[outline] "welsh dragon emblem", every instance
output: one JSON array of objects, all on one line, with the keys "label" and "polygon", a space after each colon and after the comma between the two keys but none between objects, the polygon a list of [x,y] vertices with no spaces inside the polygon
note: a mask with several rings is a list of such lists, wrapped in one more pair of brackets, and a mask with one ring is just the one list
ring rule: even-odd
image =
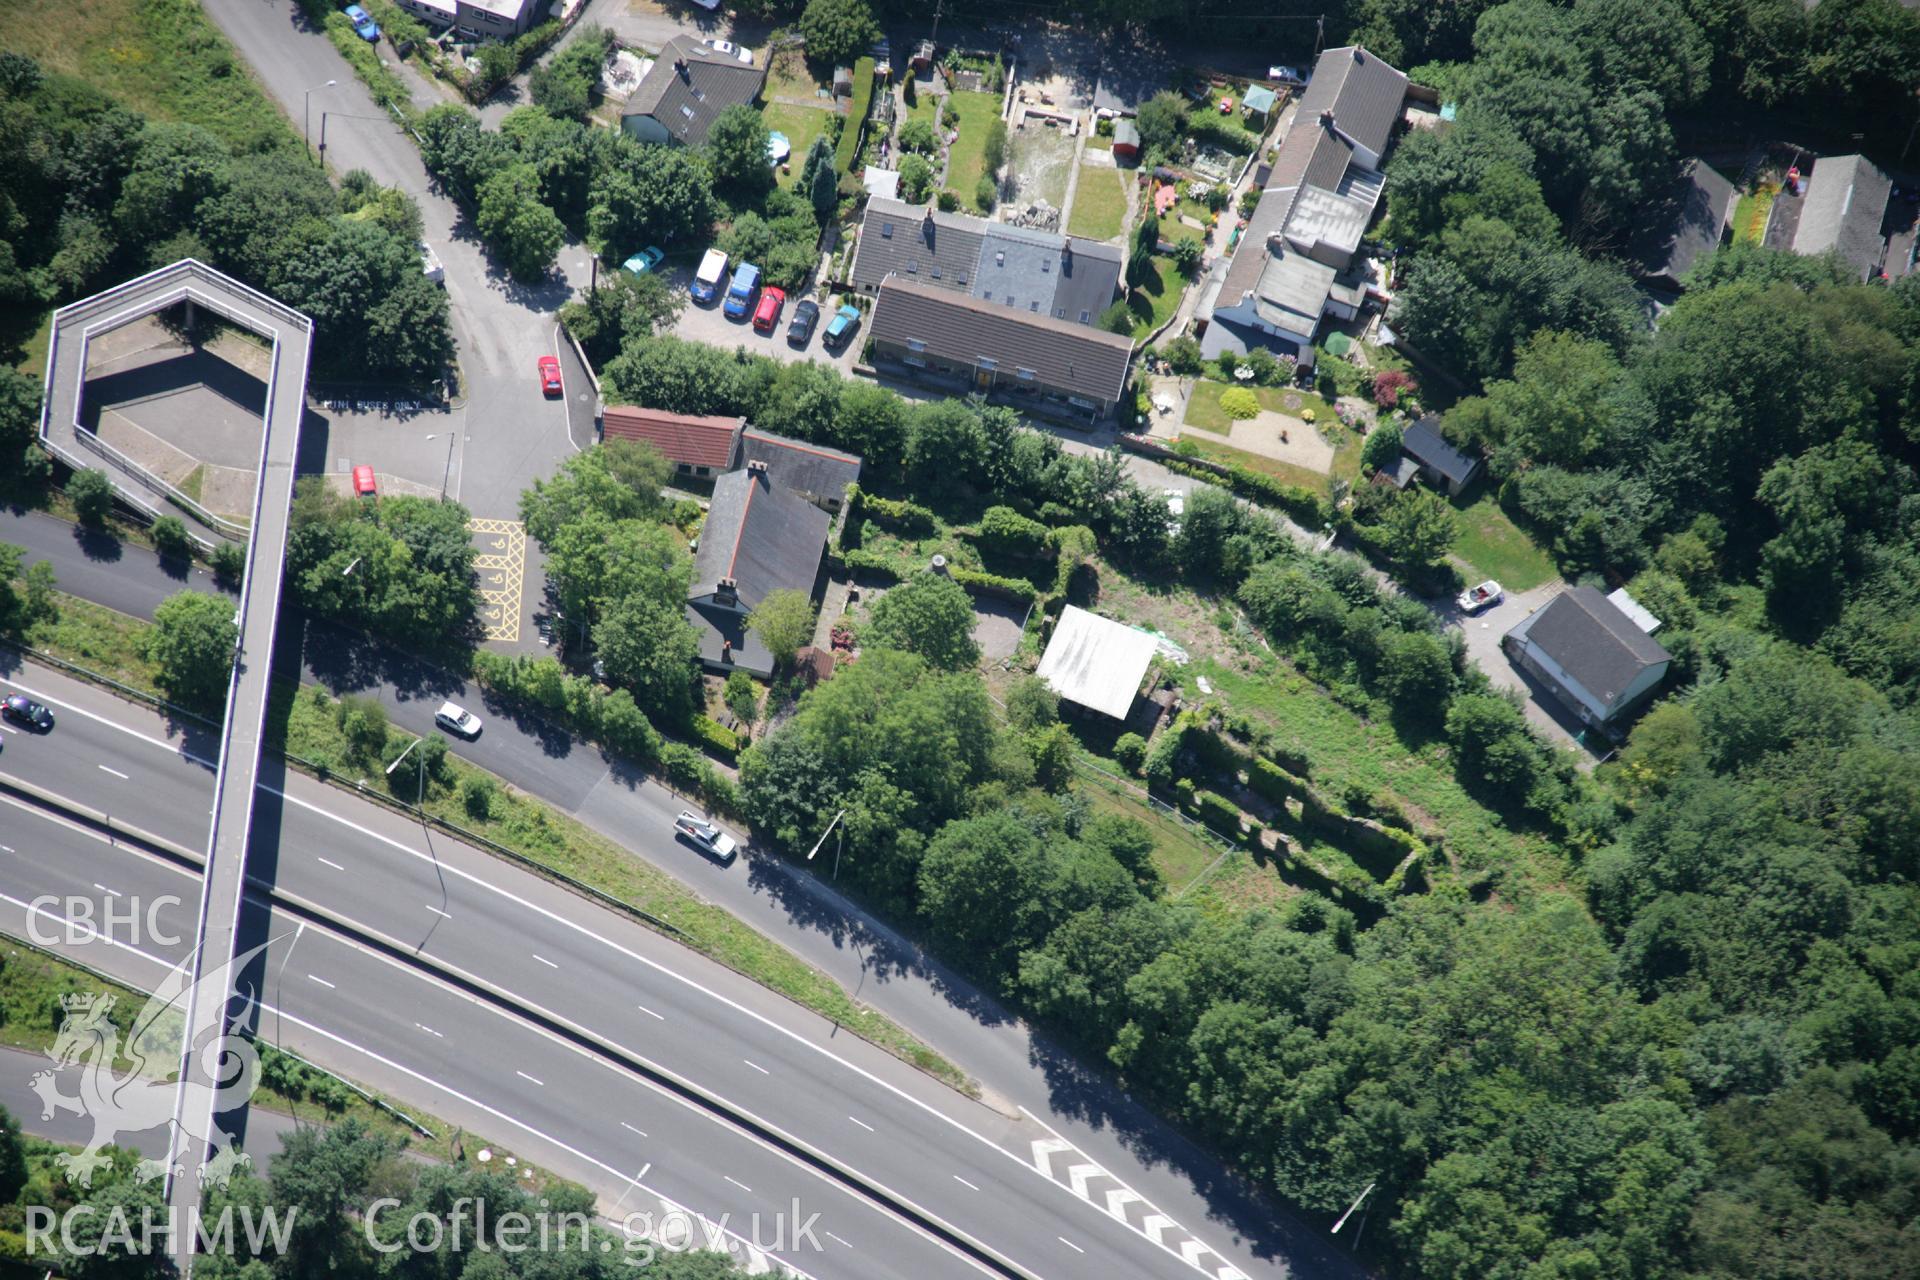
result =
[{"label": "welsh dragon emblem", "polygon": [[[75,993],[62,997],[64,1020],[47,1055],[56,1067],[36,1073],[30,1084],[42,1101],[44,1120],[68,1111],[93,1120],[93,1134],[82,1152],[57,1155],[56,1162],[78,1186],[90,1186],[94,1172],[111,1161],[102,1151],[120,1136],[166,1127],[173,1134],[179,1085],[163,1078],[177,1066],[176,1028],[190,1006],[192,987],[185,962],[167,975],[130,1026],[124,1043],[110,1015],[117,997],[100,993]],[[226,1187],[235,1170],[250,1165],[250,1157],[233,1147],[235,1136],[213,1125],[210,1134],[198,1131],[207,1121],[249,1102],[259,1082],[258,1053],[250,1041],[236,1033],[222,1041],[210,1035],[194,1050],[206,1081],[193,1081],[180,1112],[199,1151],[211,1146],[215,1153],[198,1172],[202,1183]],[[202,981],[224,985],[264,948],[264,943],[205,976]],[[228,1005],[240,1004],[232,1025],[250,1025],[256,1006],[251,989],[234,993]],[[135,1174],[146,1182],[169,1173],[166,1160],[143,1160]],[[78,1066],[78,1095],[61,1093],[55,1070]],[[123,1057],[134,1066],[127,1074],[116,1074],[113,1065]],[[170,1009],[178,1011],[171,1023],[164,1020]],[[170,1171],[179,1176],[187,1171],[176,1165]]]}]

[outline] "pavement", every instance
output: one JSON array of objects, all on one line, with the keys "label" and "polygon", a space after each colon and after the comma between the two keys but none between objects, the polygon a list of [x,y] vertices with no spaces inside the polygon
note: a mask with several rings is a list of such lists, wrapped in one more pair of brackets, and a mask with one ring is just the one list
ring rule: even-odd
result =
[{"label": "pavement", "polygon": [[253,69],[262,87],[297,124],[310,110],[316,139],[325,115],[325,162],[337,173],[363,168],[382,183],[403,189],[420,205],[426,237],[443,261],[462,378],[461,396],[443,417],[458,439],[449,465],[437,425],[400,420],[413,439],[401,447],[398,464],[388,457],[402,432],[389,414],[324,412],[324,442],[310,442],[307,458],[363,460],[437,489],[445,474],[450,492],[479,517],[516,518],[519,492],[530,477],[547,475],[575,449],[568,436],[567,405],[544,399],[536,382],[536,359],[556,350],[554,315],[576,288],[588,284],[587,252],[576,243],[566,246],[552,275],[533,285],[519,284],[489,260],[473,228],[451,198],[438,192],[420,160],[416,144],[375,101],[322,32],[308,22],[290,0],[207,0],[206,11]]},{"label": "pavement", "polygon": [[[361,690],[381,700],[399,727],[425,732],[440,698],[451,697],[481,711],[488,725],[477,741],[454,745],[455,752],[572,814],[779,943],[912,1032],[968,1072],[1003,1109],[1031,1111],[1073,1152],[1055,1180],[1073,1191],[1072,1168],[1093,1165],[1121,1189],[1191,1231],[1249,1277],[1302,1268],[1309,1276],[1358,1274],[1325,1246],[1323,1232],[1248,1194],[1218,1161],[984,993],[924,954],[917,943],[868,915],[825,882],[773,855],[751,849],[726,866],[694,855],[666,834],[683,798],[535,717],[492,704],[459,678],[333,629],[308,627],[308,674],[339,690]],[[193,830],[190,776],[153,772],[178,766],[137,739],[76,729],[64,714],[55,734],[21,743],[8,734],[0,770],[46,769],[33,779],[64,789],[105,787],[80,798],[100,809],[137,814],[151,828],[177,808],[171,838]],[[0,539],[29,545],[29,558],[51,558],[66,591],[88,582],[113,607],[141,615],[182,584],[161,574],[146,552],[128,548],[117,561],[90,554],[69,527],[44,515],[0,516]],[[92,689],[64,692],[119,724],[143,713]],[[149,735],[196,754],[195,726],[161,726]],[[599,920],[605,913],[575,903],[566,914]],[[335,810],[354,804],[337,792],[324,792]],[[1080,1193],[1107,1187],[1081,1173]],[[282,657],[297,638],[290,626]]]},{"label": "pavement", "polygon": [[[447,1117],[444,1098],[379,1071],[370,1078],[322,1041],[343,1036],[463,1097],[512,1099],[512,1118],[544,1117],[534,1132],[501,1133],[499,1120],[469,1126],[514,1142],[560,1134],[577,1155],[546,1158],[605,1195],[621,1189],[619,1171],[651,1164],[650,1190],[708,1214],[764,1212],[824,1191],[779,1180],[777,1163],[741,1144],[728,1109],[744,1111],[789,1146],[826,1152],[901,1202],[922,1205],[1033,1274],[1174,1275],[1269,1275],[1277,1264],[1208,1251],[1224,1223],[1199,1223],[1199,1239],[1172,1224],[1174,1211],[1047,1114],[988,1092],[996,1106],[971,1101],[819,1017],[644,927],[584,903],[564,889],[298,774],[262,778],[249,898],[277,919],[253,924],[246,941],[269,941],[264,996],[273,1009],[260,1032],[337,1071]],[[45,669],[25,668],[10,681],[53,706],[60,720],[50,735],[8,734],[0,770],[104,812],[131,812],[160,840],[183,842],[200,829],[212,782],[194,736],[173,734],[163,718]],[[191,933],[192,870],[9,801],[9,846],[0,846],[0,902],[86,898],[98,920],[114,898],[160,908],[141,917],[159,961],[177,960],[164,937]],[[963,1275],[946,1254],[845,1193],[828,1199],[849,1225],[832,1227],[859,1255],[835,1259],[834,1275],[888,1275],[887,1266]],[[607,1095],[602,1078],[620,1066],[646,1077],[620,1115],[639,1139],[560,1099]],[[658,855],[712,866],[671,839],[665,815],[646,826]],[[1317,1228],[1287,1232],[1293,1266],[1325,1250]],[[93,945],[82,958],[119,976]]]}]

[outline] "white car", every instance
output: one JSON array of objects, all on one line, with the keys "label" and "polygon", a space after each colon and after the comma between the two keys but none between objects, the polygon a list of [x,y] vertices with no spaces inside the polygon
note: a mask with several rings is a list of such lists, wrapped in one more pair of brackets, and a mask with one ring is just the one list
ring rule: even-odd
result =
[{"label": "white car", "polygon": [[723,55],[730,55],[746,65],[753,65],[753,56],[751,51],[740,47],[729,41],[708,38],[702,40],[702,44]]},{"label": "white car", "polygon": [[450,701],[442,702],[434,717],[437,725],[458,736],[469,739],[477,738],[482,729],[482,721],[478,716]]},{"label": "white car", "polygon": [[1267,71],[1267,78],[1279,82],[1284,85],[1298,87],[1307,83],[1307,77],[1293,67],[1282,65],[1271,65]]},{"label": "white car", "polygon": [[1162,491],[1169,513],[1168,536],[1177,536],[1181,528],[1185,496],[1182,491],[1172,488],[1167,488]]},{"label": "white car", "polygon": [[737,842],[715,824],[690,811],[682,811],[675,819],[674,826],[676,834],[687,839],[701,849],[723,860],[731,858],[737,850]]},{"label": "white car", "polygon": [[1468,615],[1473,615],[1499,604],[1504,598],[1503,589],[1497,581],[1488,580],[1480,584],[1469,588],[1457,597],[1456,603],[1462,612]]}]

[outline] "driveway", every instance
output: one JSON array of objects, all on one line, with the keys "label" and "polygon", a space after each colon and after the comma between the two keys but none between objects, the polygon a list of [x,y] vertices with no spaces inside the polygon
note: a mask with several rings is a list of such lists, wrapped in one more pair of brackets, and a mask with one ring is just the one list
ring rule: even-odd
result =
[{"label": "driveway", "polygon": [[1594,759],[1577,737],[1583,726],[1562,709],[1553,695],[1516,666],[1501,647],[1501,638],[1514,626],[1565,590],[1567,584],[1554,580],[1525,592],[1509,593],[1500,605],[1471,617],[1464,616],[1451,601],[1424,601],[1446,625],[1461,629],[1469,655],[1497,688],[1514,691],[1526,700],[1524,709],[1528,720],[1554,743],[1573,748],[1589,767]]}]

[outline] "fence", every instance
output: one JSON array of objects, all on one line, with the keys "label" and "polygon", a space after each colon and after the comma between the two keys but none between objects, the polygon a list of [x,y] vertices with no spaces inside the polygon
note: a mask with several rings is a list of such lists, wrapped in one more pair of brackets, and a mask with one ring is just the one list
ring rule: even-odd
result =
[{"label": "fence", "polygon": [[1225,860],[1239,850],[1213,829],[1196,821],[1180,810],[1153,796],[1151,791],[1082,758],[1076,757],[1075,764],[1079,770],[1100,775],[1121,785],[1132,798],[1144,800],[1151,809],[1175,819],[1206,842],[1219,847],[1222,851],[1207,867],[1172,896],[1172,900],[1179,901],[1208,879]]}]

